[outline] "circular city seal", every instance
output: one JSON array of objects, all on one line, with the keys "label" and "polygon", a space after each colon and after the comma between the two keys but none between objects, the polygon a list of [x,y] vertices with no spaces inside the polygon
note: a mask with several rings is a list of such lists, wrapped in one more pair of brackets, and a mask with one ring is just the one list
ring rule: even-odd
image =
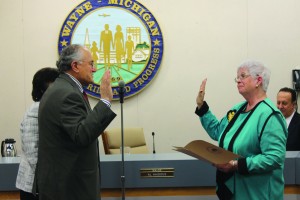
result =
[{"label": "circular city seal", "polygon": [[83,2],[77,6],[69,13],[60,30],[58,42],[58,52],[60,53],[63,48],[70,44],[81,44],[90,49],[92,54],[96,70],[93,75],[94,83],[89,85],[84,88],[88,95],[96,98],[100,98],[100,85],[103,74],[107,70],[111,70],[111,81],[113,93],[113,100],[119,99],[118,84],[122,79],[125,84],[125,92],[124,97],[130,97],[142,91],[153,79],[159,70],[162,61],[163,51],[163,38],[161,30],[155,18],[148,9],[138,2],[134,0],[90,0]]}]

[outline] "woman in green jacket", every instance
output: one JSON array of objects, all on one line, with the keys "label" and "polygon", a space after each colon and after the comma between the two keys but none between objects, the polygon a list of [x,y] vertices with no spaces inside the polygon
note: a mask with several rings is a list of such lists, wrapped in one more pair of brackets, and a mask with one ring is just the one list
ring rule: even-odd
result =
[{"label": "woman in green jacket", "polygon": [[281,113],[266,95],[270,77],[270,71],[261,63],[253,60],[249,60],[242,63],[238,68],[236,82],[239,93],[244,97],[246,101],[239,103],[232,107],[224,117],[219,121],[212,113],[204,99],[206,80],[203,80],[196,100],[197,106],[195,113],[199,116],[202,125],[212,139],[218,141],[219,146],[241,156],[241,158],[223,164],[215,165],[217,169],[217,194],[220,200],[240,199],[247,200],[278,200],[283,199],[284,187],[284,181],[283,172],[285,156],[285,149],[287,134],[286,124],[284,118]]}]

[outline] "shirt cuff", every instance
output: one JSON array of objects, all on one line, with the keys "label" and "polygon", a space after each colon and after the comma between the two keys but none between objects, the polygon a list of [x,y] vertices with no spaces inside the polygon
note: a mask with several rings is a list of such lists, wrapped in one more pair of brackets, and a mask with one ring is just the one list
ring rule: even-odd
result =
[{"label": "shirt cuff", "polygon": [[202,117],[209,109],[209,107],[207,103],[206,102],[205,100],[203,103],[203,104],[199,110],[197,106],[195,112],[195,114],[196,114],[200,117]]},{"label": "shirt cuff", "polygon": [[241,174],[245,175],[249,174],[249,172],[247,166],[246,158],[239,158],[238,161],[238,172]]},{"label": "shirt cuff", "polygon": [[107,100],[103,99],[99,99],[104,103],[110,108],[111,107],[111,103]]}]

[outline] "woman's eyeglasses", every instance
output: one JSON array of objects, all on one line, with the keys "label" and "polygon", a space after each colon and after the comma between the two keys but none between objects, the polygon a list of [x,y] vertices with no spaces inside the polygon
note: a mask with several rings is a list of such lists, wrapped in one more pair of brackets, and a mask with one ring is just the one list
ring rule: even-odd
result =
[{"label": "woman's eyeglasses", "polygon": [[237,77],[234,79],[236,83],[239,81],[241,81],[249,77],[250,76],[252,75],[249,74],[241,74],[241,75]]}]

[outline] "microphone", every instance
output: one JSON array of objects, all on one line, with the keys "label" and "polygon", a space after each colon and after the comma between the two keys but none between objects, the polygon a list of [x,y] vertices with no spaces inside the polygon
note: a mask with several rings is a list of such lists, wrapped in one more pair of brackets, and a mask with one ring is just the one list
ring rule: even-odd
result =
[{"label": "microphone", "polygon": [[155,148],[155,142],[154,138],[155,134],[156,133],[152,132],[153,140],[153,154],[155,154],[156,153]]},{"label": "microphone", "polygon": [[125,171],[124,154],[124,134],[123,117],[123,104],[124,100],[125,86],[125,82],[122,80],[121,79],[118,83],[119,88],[118,92],[119,92],[120,103],[121,109],[121,144],[122,150],[121,154],[122,160],[122,173],[121,177],[122,189],[122,199],[125,200]]},{"label": "microphone", "polygon": [[120,103],[123,103],[124,101],[125,86],[125,82],[122,80],[121,79],[118,83],[119,89],[118,93],[119,92]]}]

